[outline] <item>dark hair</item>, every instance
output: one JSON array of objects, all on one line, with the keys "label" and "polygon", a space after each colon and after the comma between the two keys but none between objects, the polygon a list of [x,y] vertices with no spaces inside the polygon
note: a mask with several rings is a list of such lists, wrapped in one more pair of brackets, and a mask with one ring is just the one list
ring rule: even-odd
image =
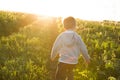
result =
[{"label": "dark hair", "polygon": [[63,22],[64,26],[65,29],[69,29],[77,27],[76,26],[76,22],[75,18],[74,18],[70,16],[70,17],[65,18]]}]

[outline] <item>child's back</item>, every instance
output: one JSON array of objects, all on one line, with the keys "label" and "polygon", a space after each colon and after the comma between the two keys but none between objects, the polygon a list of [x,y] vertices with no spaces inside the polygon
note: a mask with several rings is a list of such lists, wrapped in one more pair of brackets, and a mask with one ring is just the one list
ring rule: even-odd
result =
[{"label": "child's back", "polygon": [[64,22],[64,26],[66,30],[67,31],[62,32],[57,38],[58,39],[56,39],[51,52],[51,59],[54,60],[54,59],[58,54],[59,56],[59,62],[56,74],[56,78],[54,79],[59,80],[66,80],[64,79],[68,78],[68,80],[73,80],[73,71],[72,71],[75,66],[78,62],[78,59],[81,52],[82,54],[88,64],[90,60],[90,55],[89,57],[87,49],[86,47],[80,36],[80,35],[77,34],[74,30],[76,26],[76,22],[74,18],[73,17],[69,17],[65,19]]}]

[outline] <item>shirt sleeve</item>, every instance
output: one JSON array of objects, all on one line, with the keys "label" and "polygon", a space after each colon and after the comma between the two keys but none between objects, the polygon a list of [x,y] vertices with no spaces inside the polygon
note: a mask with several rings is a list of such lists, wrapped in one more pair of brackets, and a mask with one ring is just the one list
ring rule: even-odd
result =
[{"label": "shirt sleeve", "polygon": [[59,49],[60,51],[61,43],[61,35],[59,35],[56,39],[53,45],[51,53],[51,59],[54,60],[54,59],[58,54]]},{"label": "shirt sleeve", "polygon": [[90,59],[90,55],[89,57],[88,51],[85,44],[79,35],[79,40],[80,50],[82,54],[82,55],[86,61],[89,61]]}]

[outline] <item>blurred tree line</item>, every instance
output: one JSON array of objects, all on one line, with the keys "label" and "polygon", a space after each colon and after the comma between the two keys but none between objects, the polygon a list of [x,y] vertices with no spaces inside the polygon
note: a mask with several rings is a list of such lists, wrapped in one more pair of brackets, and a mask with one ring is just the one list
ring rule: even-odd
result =
[{"label": "blurred tree line", "polygon": [[20,28],[21,28],[29,24],[37,19],[37,16],[32,14],[23,13],[17,12],[2,11],[0,11],[0,36],[7,36],[15,32],[18,32]]}]

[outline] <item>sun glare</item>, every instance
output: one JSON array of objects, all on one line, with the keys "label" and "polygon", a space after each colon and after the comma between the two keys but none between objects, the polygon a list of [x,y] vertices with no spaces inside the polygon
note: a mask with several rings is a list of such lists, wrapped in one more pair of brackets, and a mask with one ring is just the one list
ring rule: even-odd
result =
[{"label": "sun glare", "polygon": [[118,0],[114,1],[115,0],[109,0],[109,4],[108,1],[102,0],[34,0],[36,1],[32,0],[11,0],[13,1],[9,0],[0,0],[0,10],[7,10],[11,11],[26,12],[33,13],[41,15],[53,16],[57,17],[56,16],[66,17],[67,16],[72,16],[77,17],[83,19],[95,20],[110,19],[117,19],[120,20],[120,19],[118,19],[118,16],[120,16],[119,12],[120,14],[119,7],[120,7],[119,4],[116,3],[120,2]]}]

